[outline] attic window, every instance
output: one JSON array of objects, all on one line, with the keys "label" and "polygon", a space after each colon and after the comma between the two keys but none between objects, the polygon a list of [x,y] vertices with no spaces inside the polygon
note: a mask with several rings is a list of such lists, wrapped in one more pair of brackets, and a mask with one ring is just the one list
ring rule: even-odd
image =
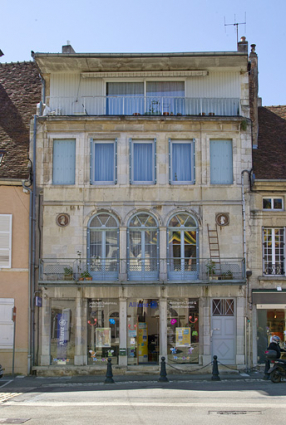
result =
[{"label": "attic window", "polygon": [[4,157],[6,153],[6,151],[4,150],[0,150],[0,168],[3,162],[4,158]]}]

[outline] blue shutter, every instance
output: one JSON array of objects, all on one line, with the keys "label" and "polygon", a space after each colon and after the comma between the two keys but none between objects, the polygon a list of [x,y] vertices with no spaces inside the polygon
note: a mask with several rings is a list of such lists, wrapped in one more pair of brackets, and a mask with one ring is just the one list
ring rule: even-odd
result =
[{"label": "blue shutter", "polygon": [[114,148],[115,152],[115,162],[114,160],[115,166],[115,170],[114,183],[117,184],[117,137],[115,140],[115,144]]},{"label": "blue shutter", "polygon": [[193,175],[192,179],[194,184],[196,183],[196,169],[195,158],[196,154],[195,145],[195,139],[193,139],[193,145],[192,143],[193,149]]},{"label": "blue shutter", "polygon": [[233,159],[232,140],[210,140],[210,180],[211,184],[233,184]]},{"label": "blue shutter", "polygon": [[76,144],[75,140],[54,140],[53,147],[53,185],[60,185],[64,184],[67,185],[75,185],[75,162]]},{"label": "blue shutter", "polygon": [[129,182],[131,186],[132,183],[132,138],[130,138],[129,141]]},{"label": "blue shutter", "polygon": [[157,184],[157,152],[156,145],[157,140],[155,137],[154,142],[154,184]]},{"label": "blue shutter", "polygon": [[90,184],[93,184],[93,174],[92,176],[93,172],[93,140],[91,137],[90,142]]},{"label": "blue shutter", "polygon": [[171,162],[172,158],[171,157],[171,140],[170,137],[168,141],[169,147],[169,184],[173,183],[172,182],[171,173]]}]

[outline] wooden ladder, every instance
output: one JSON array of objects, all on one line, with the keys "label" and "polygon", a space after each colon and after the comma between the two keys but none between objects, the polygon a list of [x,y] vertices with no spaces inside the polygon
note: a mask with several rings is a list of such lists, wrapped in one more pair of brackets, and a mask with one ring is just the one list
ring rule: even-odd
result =
[{"label": "wooden ladder", "polygon": [[215,264],[215,269],[216,275],[220,276],[222,272],[221,269],[220,252],[218,235],[217,228],[217,224],[214,231],[210,229],[208,223],[207,225],[208,235],[209,245],[210,257],[210,261],[214,262]]}]

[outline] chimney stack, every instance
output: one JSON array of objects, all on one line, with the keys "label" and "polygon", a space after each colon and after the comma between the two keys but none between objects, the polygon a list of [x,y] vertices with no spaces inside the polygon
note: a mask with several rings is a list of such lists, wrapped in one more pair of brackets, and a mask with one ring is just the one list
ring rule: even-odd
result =
[{"label": "chimney stack", "polygon": [[259,104],[258,93],[258,57],[255,51],[256,45],[251,43],[251,52],[249,55],[249,61],[250,65],[249,68],[249,95],[250,113],[250,117],[252,121],[253,135],[253,147],[255,150],[258,146],[258,108]]},{"label": "chimney stack", "polygon": [[62,48],[62,53],[70,54],[75,53],[75,52],[72,46],[71,45],[69,39],[67,42],[67,45],[63,45]]},{"label": "chimney stack", "polygon": [[242,36],[240,40],[237,45],[237,51],[239,52],[248,53],[248,41],[246,41],[246,37]]}]

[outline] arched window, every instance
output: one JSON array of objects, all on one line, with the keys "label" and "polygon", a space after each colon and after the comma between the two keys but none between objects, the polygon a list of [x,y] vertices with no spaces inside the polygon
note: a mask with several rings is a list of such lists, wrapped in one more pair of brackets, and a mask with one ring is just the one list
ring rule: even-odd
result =
[{"label": "arched window", "polygon": [[158,254],[159,250],[158,233],[158,224],[154,216],[146,212],[139,212],[130,219],[128,229],[128,258],[127,262],[128,268],[128,278],[131,280],[151,280],[158,279],[159,265],[159,261]]},{"label": "arched window", "polygon": [[103,212],[96,215],[90,220],[88,227],[88,246],[87,250],[88,264],[88,269],[94,280],[113,280],[118,278],[119,262],[119,228],[117,219],[111,214]]},{"label": "arched window", "polygon": [[179,213],[171,217],[168,224],[168,277],[172,280],[177,279],[184,280],[197,278],[198,270],[198,226],[194,217],[187,213]]}]

